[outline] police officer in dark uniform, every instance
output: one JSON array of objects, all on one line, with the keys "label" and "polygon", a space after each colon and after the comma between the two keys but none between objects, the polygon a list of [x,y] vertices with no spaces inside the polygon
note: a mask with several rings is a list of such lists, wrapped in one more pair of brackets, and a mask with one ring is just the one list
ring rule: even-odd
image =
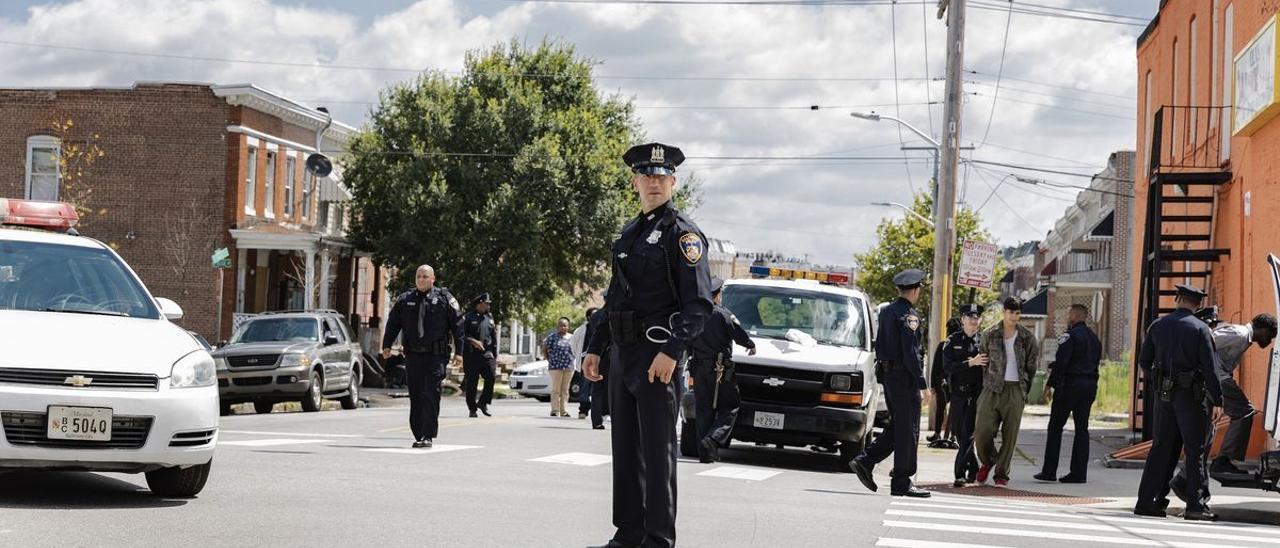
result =
[{"label": "police officer in dark uniform", "polygon": [[599,381],[599,358],[604,348],[613,343],[610,383],[614,485],[613,522],[618,530],[606,548],[669,548],[675,544],[678,389],[672,382],[679,363],[696,340],[713,309],[705,239],[698,227],[677,211],[671,201],[676,183],[674,172],[685,156],[678,148],[658,143],[651,143],[630,148],[622,158],[634,171],[632,182],[642,205],[642,212],[624,227],[611,252],[612,277],[605,306],[608,327],[595,330],[582,366],[588,380]]},{"label": "police officer in dark uniform", "polygon": [[[1059,337],[1055,360],[1049,366],[1050,371],[1047,383],[1053,397],[1042,471],[1033,477],[1041,481],[1069,483],[1086,483],[1089,458],[1088,422],[1092,406],[1096,397],[1101,357],[1101,341],[1087,325],[1088,308],[1080,304],[1072,304],[1068,312],[1068,331]],[[1063,430],[1069,414],[1073,420],[1074,428],[1072,453],[1068,475],[1058,478],[1056,474]]]},{"label": "police officer in dark uniform", "polygon": [[914,487],[911,479],[917,469],[917,450],[922,399],[927,390],[921,355],[920,330],[920,315],[913,305],[918,299],[925,274],[916,268],[898,273],[893,280],[899,291],[899,298],[879,313],[879,330],[876,343],[877,377],[883,385],[890,418],[883,434],[851,462],[850,466],[864,486],[874,492],[878,489],[872,475],[872,468],[892,453],[894,457],[890,495],[923,498],[931,497],[931,492]]},{"label": "police officer in dark uniform", "polygon": [[718,448],[727,446],[738,414],[740,399],[732,362],[733,342],[747,348],[749,355],[756,355],[756,345],[733,314],[721,305],[722,278],[713,277],[711,283],[714,306],[711,316],[704,325],[702,335],[694,342],[690,364],[694,381],[695,417],[699,442],[700,462],[709,463],[719,461]]},{"label": "police officer in dark uniform", "polygon": [[391,348],[398,335],[402,335],[410,397],[410,426],[415,439],[414,448],[430,448],[437,434],[442,382],[446,376],[447,368],[452,352],[450,342],[462,336],[459,305],[454,297],[444,288],[435,286],[435,273],[431,266],[421,265],[415,273],[415,289],[397,296],[388,316],[383,339],[383,359],[390,357]]},{"label": "police officer in dark uniform", "polygon": [[[491,301],[488,293],[483,293],[472,300],[472,309],[460,320],[464,337],[458,343],[458,353],[462,356],[464,373],[463,388],[470,417],[477,417],[477,410],[487,416],[491,416],[488,407],[492,400],[494,388],[497,350],[497,333],[493,318],[489,313]],[[479,381],[482,377],[486,383],[482,391],[477,398]]]},{"label": "police officer in dark uniform", "polygon": [[[598,372],[602,378],[598,381],[593,382],[588,380],[591,392],[590,399],[590,413],[592,428],[596,430],[604,430],[604,416],[610,415],[608,395],[609,390],[610,348],[606,347],[601,351]],[[584,333],[584,345],[589,345],[596,331],[600,329],[608,329],[606,311],[599,309],[594,309],[587,317],[586,329]]]},{"label": "police officer in dark uniform", "polygon": [[954,466],[955,488],[975,481],[979,466],[974,449],[974,437],[977,409],[977,401],[983,387],[983,371],[989,360],[987,356],[979,352],[982,337],[980,321],[985,307],[971,303],[961,307],[961,329],[951,334],[945,344],[944,357],[944,368],[949,380],[951,392],[951,428],[956,437],[958,448]]},{"label": "police officer in dark uniform", "polygon": [[1155,321],[1150,327],[1140,351],[1138,363],[1147,373],[1157,394],[1154,412],[1153,443],[1148,455],[1140,484],[1134,514],[1164,517],[1170,481],[1175,473],[1179,451],[1184,450],[1187,505],[1184,516],[1186,520],[1211,521],[1218,519],[1208,506],[1207,451],[1213,432],[1210,417],[1213,406],[1221,405],[1221,390],[1216,373],[1217,359],[1209,327],[1192,315],[1206,295],[1201,289],[1185,285],[1177,285],[1177,310]]}]

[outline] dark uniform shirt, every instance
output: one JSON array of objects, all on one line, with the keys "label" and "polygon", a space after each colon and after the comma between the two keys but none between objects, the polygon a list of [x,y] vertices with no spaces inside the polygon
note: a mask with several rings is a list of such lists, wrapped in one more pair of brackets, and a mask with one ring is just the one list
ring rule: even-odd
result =
[{"label": "dark uniform shirt", "polygon": [[950,385],[953,392],[962,391],[967,394],[976,394],[980,392],[983,384],[983,367],[971,367],[966,361],[979,354],[981,329],[972,336],[968,335],[961,331],[954,333],[948,338],[944,352],[944,367],[949,378]]},{"label": "dark uniform shirt", "polygon": [[1181,308],[1157,320],[1151,325],[1142,345],[1138,360],[1139,366],[1148,371],[1158,371],[1165,375],[1172,375],[1189,372],[1199,372],[1205,387],[1214,402],[1221,402],[1220,384],[1216,375],[1217,360],[1211,331],[1205,323],[1194,316],[1192,311]]},{"label": "dark uniform shirt", "polygon": [[433,287],[425,293],[415,289],[404,293],[397,297],[388,316],[383,339],[383,348],[390,348],[398,335],[403,335],[402,342],[404,350],[418,352],[438,352],[434,346],[462,336],[462,329],[459,320],[460,311],[457,301],[445,288]]},{"label": "dark uniform shirt", "polygon": [[[460,321],[464,338],[459,341],[460,352],[465,356],[471,357],[476,356],[481,356],[488,352],[490,356],[497,356],[497,335],[493,318],[490,314],[482,314],[473,309],[466,314]],[[483,344],[485,350],[478,350],[466,339],[475,339]]]},{"label": "dark uniform shirt", "polygon": [[917,389],[924,389],[928,387],[924,377],[921,356],[921,344],[919,339],[920,317],[918,312],[908,300],[900,297],[882,310],[879,315],[879,332],[876,345],[876,359],[890,365],[890,369],[901,368],[917,380]]},{"label": "dark uniform shirt", "polygon": [[[658,326],[671,329],[670,338],[660,347],[663,353],[679,361],[697,338],[712,310],[709,273],[706,257],[706,241],[699,228],[679,213],[670,201],[647,214],[642,213],[626,225],[612,248],[613,275],[604,309],[610,312],[634,311],[638,327]],[[599,355],[611,341],[611,330],[598,329],[588,347],[590,353]]]},{"label": "dark uniform shirt", "polygon": [[755,349],[755,344],[734,315],[727,309],[719,305],[714,305],[713,310],[710,317],[704,325],[702,334],[693,344],[693,358],[713,360],[720,354],[726,359],[731,358],[733,350],[732,341],[748,349]]},{"label": "dark uniform shirt", "polygon": [[1101,357],[1101,341],[1084,322],[1078,322],[1070,327],[1058,340],[1058,345],[1053,366],[1050,373],[1050,385],[1055,387],[1056,381],[1071,378],[1097,378]]}]

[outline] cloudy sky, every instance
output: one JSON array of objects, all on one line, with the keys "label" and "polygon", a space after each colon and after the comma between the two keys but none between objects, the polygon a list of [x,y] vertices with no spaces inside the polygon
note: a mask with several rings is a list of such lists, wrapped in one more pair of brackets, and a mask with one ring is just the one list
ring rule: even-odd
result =
[{"label": "cloudy sky", "polygon": [[[361,126],[382,87],[411,77],[415,69],[459,70],[465,52],[515,38],[534,43],[546,38],[568,42],[597,63],[601,90],[632,96],[650,137],[680,146],[690,158],[684,173],[697,173],[704,181],[703,204],[693,215],[708,235],[733,240],[740,250],[774,250],[831,264],[852,264],[852,255],[873,245],[876,222],[901,211],[869,204],[884,201],[909,202],[913,190],[925,190],[931,173],[930,152],[899,150],[926,143],[894,123],[852,119],[852,110],[895,114],[935,137],[941,128],[946,25],[935,17],[933,2],[864,0],[865,5],[689,5],[498,0],[89,0],[57,1],[6,0],[0,4],[0,87],[126,86],[136,81],[252,83],[314,106],[327,105],[339,120]],[[971,0],[968,16],[963,136],[972,158],[1080,173],[1100,171],[1110,151],[1134,149],[1135,39],[1156,9],[1157,0],[1033,0],[1012,5],[1038,11],[1049,5],[1078,11],[1049,10],[1078,18],[1008,12],[1004,0]],[[1073,192],[1015,183],[1005,168],[962,168],[961,200],[978,208],[1002,245],[1043,237],[1074,197]],[[1085,185],[1085,178],[1040,174],[1049,181]]]}]

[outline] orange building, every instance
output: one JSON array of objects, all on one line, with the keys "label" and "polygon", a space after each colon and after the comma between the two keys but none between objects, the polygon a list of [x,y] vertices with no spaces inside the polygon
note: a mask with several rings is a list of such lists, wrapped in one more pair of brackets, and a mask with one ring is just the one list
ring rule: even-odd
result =
[{"label": "orange building", "polygon": [[[1280,108],[1276,17],[1280,3],[1239,0],[1166,0],[1137,43],[1138,94],[1137,165],[1135,172],[1135,214],[1134,273],[1135,331],[1139,345],[1150,322],[1172,308],[1174,283],[1190,283],[1205,287],[1224,322],[1246,323],[1258,312],[1276,313],[1280,304],[1269,254],[1280,255],[1280,180],[1280,120],[1271,120]],[[1276,431],[1275,401],[1280,372],[1271,375],[1273,349],[1249,349],[1237,377],[1254,404],[1267,412],[1256,421],[1249,454],[1253,455],[1276,444],[1264,430]],[[1135,378],[1134,429],[1142,430],[1144,402],[1143,378]]]}]

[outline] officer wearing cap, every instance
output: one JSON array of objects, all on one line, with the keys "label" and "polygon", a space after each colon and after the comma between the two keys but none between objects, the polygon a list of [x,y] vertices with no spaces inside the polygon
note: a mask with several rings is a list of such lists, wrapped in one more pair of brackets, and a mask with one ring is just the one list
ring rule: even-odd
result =
[{"label": "officer wearing cap", "polygon": [[[1068,330],[1059,337],[1055,360],[1050,364],[1047,385],[1053,398],[1042,471],[1034,476],[1039,481],[1070,483],[1086,483],[1089,448],[1088,423],[1092,406],[1096,397],[1101,357],[1101,341],[1087,325],[1088,308],[1081,304],[1072,304],[1067,313]],[[1069,414],[1073,418],[1074,426],[1072,454],[1068,474],[1059,479],[1056,474],[1063,430]]]},{"label": "officer wearing cap", "polygon": [[919,297],[925,274],[921,270],[909,269],[897,274],[892,281],[899,290],[899,298],[879,313],[879,330],[876,343],[877,373],[883,368],[883,376],[876,374],[883,385],[890,418],[883,434],[851,462],[850,466],[864,486],[873,491],[878,490],[872,475],[872,468],[893,453],[894,459],[890,495],[923,498],[930,497],[930,492],[914,487],[911,479],[917,468],[917,448],[922,399],[927,390],[921,357],[920,314],[913,306]]},{"label": "officer wearing cap", "polygon": [[448,363],[452,354],[450,342],[462,336],[459,320],[460,312],[458,302],[445,288],[435,286],[435,272],[430,265],[422,265],[415,272],[415,289],[404,293],[397,297],[388,315],[383,340],[383,358],[388,359],[396,337],[401,335],[406,361],[406,373],[410,396],[410,426],[415,439],[413,448],[431,448],[438,431],[438,419],[440,407],[441,384],[446,376]]},{"label": "officer wearing cap", "polygon": [[632,181],[643,210],[623,228],[611,251],[612,277],[606,299],[607,327],[595,331],[582,367],[589,381],[599,381],[600,354],[608,345],[613,344],[609,396],[613,422],[613,522],[618,530],[605,548],[671,548],[676,542],[676,434],[678,390],[671,380],[678,377],[676,367],[701,333],[705,322],[712,312],[711,283],[706,257],[706,240],[699,228],[676,209],[671,200],[676,186],[675,169],[685,158],[679,148],[659,143],[650,143],[629,148],[622,159],[635,172]]},{"label": "officer wearing cap", "polygon": [[1206,472],[1206,455],[1213,433],[1210,418],[1212,407],[1221,404],[1221,390],[1216,373],[1218,360],[1209,327],[1192,315],[1206,295],[1200,288],[1185,285],[1177,285],[1176,311],[1155,321],[1150,327],[1141,347],[1138,363],[1147,373],[1157,396],[1154,412],[1153,443],[1148,455],[1139,488],[1134,514],[1164,517],[1170,481],[1174,475],[1180,451],[1185,453],[1185,464],[1187,504],[1184,519],[1213,522],[1217,517],[1207,505],[1210,497]]},{"label": "officer wearing cap", "polygon": [[954,465],[955,488],[976,481],[976,474],[979,468],[974,448],[974,434],[976,425],[977,403],[983,384],[983,369],[989,362],[988,356],[980,352],[981,342],[981,317],[985,310],[981,305],[970,303],[961,307],[961,330],[951,334],[945,344],[944,357],[944,368],[949,380],[951,392],[951,428],[957,439],[958,449]]},{"label": "officer wearing cap", "polygon": [[732,359],[734,343],[747,348],[749,355],[756,355],[756,346],[734,315],[721,305],[721,292],[724,281],[717,277],[713,277],[711,283],[714,306],[700,337],[694,341],[690,363],[694,382],[695,417],[699,457],[702,462],[707,463],[719,461],[718,449],[727,445],[738,414],[740,399]]},{"label": "officer wearing cap", "polygon": [[[497,335],[494,321],[490,313],[491,298],[486,291],[472,300],[472,308],[460,321],[464,337],[457,344],[458,352],[462,357],[464,374],[463,389],[470,417],[477,417],[477,410],[487,416],[491,416],[488,407],[492,400],[494,388],[497,350]],[[479,381],[482,377],[485,382],[483,390],[477,398]]]}]

